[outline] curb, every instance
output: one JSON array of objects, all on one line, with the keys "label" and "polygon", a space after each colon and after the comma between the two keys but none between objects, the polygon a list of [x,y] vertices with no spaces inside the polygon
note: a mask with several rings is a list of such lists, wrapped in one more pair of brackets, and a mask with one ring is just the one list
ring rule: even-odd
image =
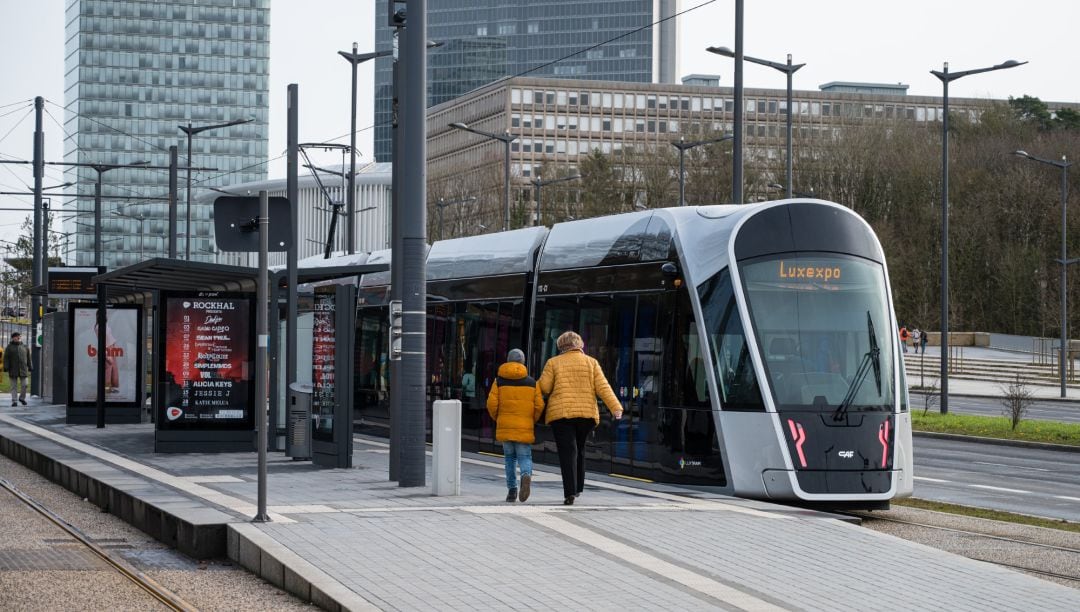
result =
[{"label": "curb", "polygon": [[913,437],[918,437],[965,442],[974,442],[994,445],[1075,453],[1080,453],[1080,446],[1004,439],[935,432],[912,431]]},{"label": "curb", "polygon": [[[1072,398],[1066,398],[1056,397],[1044,398],[1036,396],[1032,398],[1034,401],[1056,403],[1069,405],[1080,404],[1080,397]],[[949,397],[987,399],[999,399],[1001,395],[988,392],[983,394],[975,393],[957,393],[950,391]],[[909,395],[926,395],[926,391],[922,389],[909,389]],[[1076,390],[1079,394],[1080,390]]]}]

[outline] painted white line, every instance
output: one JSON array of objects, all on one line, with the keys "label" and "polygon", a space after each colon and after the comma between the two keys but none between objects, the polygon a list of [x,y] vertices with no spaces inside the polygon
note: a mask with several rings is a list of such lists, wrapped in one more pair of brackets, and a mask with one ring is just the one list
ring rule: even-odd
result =
[{"label": "painted white line", "polygon": [[1051,472],[1052,470],[1044,468],[1029,467],[1017,465],[1013,465],[987,462],[980,462],[976,461],[971,463],[978,465],[985,465],[999,467],[1004,467],[1012,469],[1019,469],[1033,471]]},{"label": "painted white line", "polygon": [[912,478],[916,481],[921,481],[939,483],[947,483],[951,482],[947,480],[925,477],[916,476]]},{"label": "painted white line", "polygon": [[1033,494],[1030,491],[1013,489],[986,485],[982,485],[972,484],[967,487],[989,490],[1003,492],[1023,494]]},{"label": "painted white line", "polygon": [[316,505],[286,505],[268,506],[268,511],[286,514],[310,514],[333,513],[338,513],[342,510],[327,506],[315,504]]},{"label": "painted white line", "polygon": [[[185,492],[243,515],[254,516],[257,512],[257,506],[246,501],[214,490],[131,460],[125,458],[45,429],[6,415],[0,415],[0,420],[24,430],[125,469]],[[270,518],[277,523],[294,523],[295,521],[279,514],[269,513]]]},{"label": "painted white line", "polygon": [[203,476],[181,476],[181,478],[189,482],[198,483],[236,483],[245,482],[241,479],[230,475],[205,475]]},{"label": "painted white line", "polygon": [[1054,496],[1058,499],[1061,499],[1069,501],[1080,502],[1080,498],[1067,496]]},{"label": "painted white line", "polygon": [[551,513],[521,515],[526,519],[611,555],[625,562],[655,573],[701,593],[746,610],[784,610],[778,606],[726,585],[711,578],[676,565],[637,549],[574,524]]}]

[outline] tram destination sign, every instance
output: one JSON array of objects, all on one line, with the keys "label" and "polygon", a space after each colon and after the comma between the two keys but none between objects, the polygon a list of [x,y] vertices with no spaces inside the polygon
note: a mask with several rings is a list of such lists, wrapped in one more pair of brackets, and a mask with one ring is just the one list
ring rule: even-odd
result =
[{"label": "tram destination sign", "polygon": [[47,292],[49,298],[65,298],[96,299],[96,288],[92,281],[93,277],[104,272],[105,268],[87,267],[49,267],[48,272]]}]

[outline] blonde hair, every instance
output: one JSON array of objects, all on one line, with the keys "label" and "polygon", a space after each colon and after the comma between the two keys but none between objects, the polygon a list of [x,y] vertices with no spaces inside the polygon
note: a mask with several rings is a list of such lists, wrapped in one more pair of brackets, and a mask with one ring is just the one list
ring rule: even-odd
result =
[{"label": "blonde hair", "polygon": [[557,338],[556,345],[559,352],[564,352],[573,349],[582,349],[584,345],[583,340],[580,335],[572,331],[566,331]]}]

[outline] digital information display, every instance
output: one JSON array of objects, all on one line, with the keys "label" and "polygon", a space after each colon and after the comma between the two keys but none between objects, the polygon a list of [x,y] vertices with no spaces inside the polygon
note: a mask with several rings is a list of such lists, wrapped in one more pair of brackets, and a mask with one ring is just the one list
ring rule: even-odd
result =
[{"label": "digital information display", "polygon": [[[141,386],[146,383],[140,376],[142,360],[141,308],[137,307],[111,307],[106,310],[105,349],[105,405],[139,405],[143,396]],[[71,333],[70,376],[70,404],[96,404],[97,396],[98,325],[97,324],[97,305],[73,304],[70,308]]]},{"label": "digital information display", "polygon": [[254,372],[254,340],[252,322],[253,309],[250,295],[219,293],[201,293],[181,296],[170,294],[163,297],[164,315],[164,362],[161,368],[164,412],[158,426],[164,429],[194,428],[227,429],[253,428]]},{"label": "digital information display", "polygon": [[336,348],[335,327],[335,299],[334,286],[318,288],[314,296],[314,315],[312,345],[312,380],[313,384],[312,407],[312,434],[314,439],[333,441],[333,418],[335,410],[335,352]]}]

